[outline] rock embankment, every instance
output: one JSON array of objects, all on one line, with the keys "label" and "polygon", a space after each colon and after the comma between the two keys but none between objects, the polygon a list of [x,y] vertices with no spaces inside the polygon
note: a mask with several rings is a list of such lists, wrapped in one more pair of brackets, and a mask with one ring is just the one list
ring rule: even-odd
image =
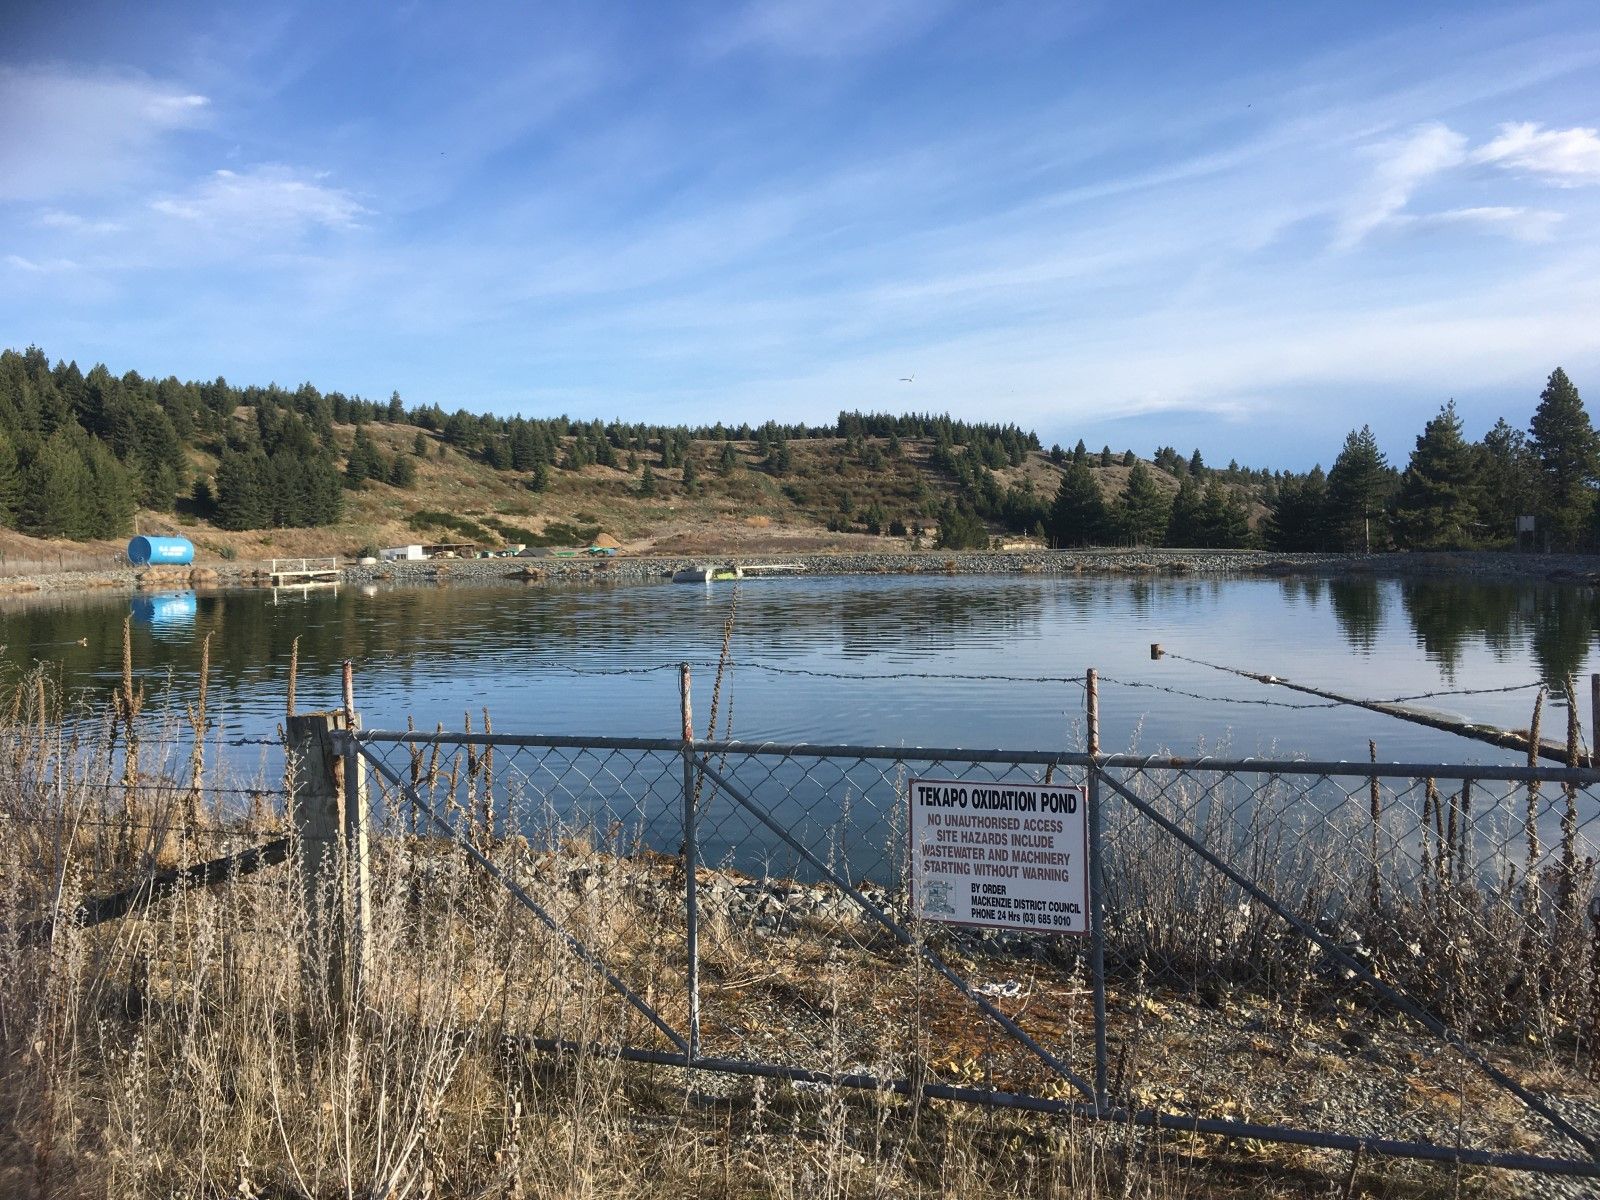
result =
[{"label": "rock embankment", "polygon": [[[1404,553],[1380,555],[1314,554],[1240,550],[1094,549],[1086,550],[955,553],[941,551],[680,557],[651,556],[403,561],[344,567],[347,583],[467,583],[512,579],[531,582],[632,583],[669,579],[680,570],[701,565],[736,563],[748,568],[779,563],[793,573],[820,576],[875,575],[987,575],[1032,574],[1102,576],[1234,577],[1308,575],[1328,577],[1455,577],[1488,580],[1531,580],[1600,584],[1600,555],[1528,555],[1492,552]],[[267,584],[264,564],[220,562],[199,567],[62,571],[0,580],[0,594],[97,590],[159,590],[190,587],[247,587]]]},{"label": "rock embankment", "polygon": [[1359,555],[1200,550],[1148,549],[968,553],[926,552],[817,554],[792,556],[560,558],[457,560],[384,563],[346,568],[349,582],[467,582],[511,578],[550,582],[617,583],[670,579],[677,571],[710,563],[735,563],[747,568],[779,563],[799,574],[823,576],[899,574],[959,575],[1060,574],[1096,576],[1147,575],[1218,577],[1304,575],[1337,576],[1456,576],[1487,579],[1536,579],[1600,584],[1600,557],[1575,555],[1555,556],[1482,553]]}]

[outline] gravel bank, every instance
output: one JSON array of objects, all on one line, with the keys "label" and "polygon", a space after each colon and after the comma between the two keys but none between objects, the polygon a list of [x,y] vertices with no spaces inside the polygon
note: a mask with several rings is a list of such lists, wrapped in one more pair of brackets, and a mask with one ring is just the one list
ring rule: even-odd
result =
[{"label": "gravel bank", "polygon": [[701,558],[661,557],[498,559],[384,563],[373,567],[350,566],[345,573],[349,582],[464,582],[526,575],[548,581],[601,582],[637,582],[670,578],[676,571],[708,563],[783,564],[810,575],[943,574],[994,575],[998,574],[1149,575],[1222,577],[1299,575],[1380,577],[1409,576],[1459,576],[1483,579],[1536,580],[1600,583],[1600,556],[1542,556],[1487,553],[1360,555],[1286,554],[1259,551],[1085,550],[1075,551],[949,554],[940,552]]},{"label": "gravel bank", "polygon": [[[953,574],[968,575],[1043,574],[1097,576],[1144,575],[1223,577],[1310,575],[1329,577],[1461,577],[1485,580],[1573,582],[1600,586],[1600,555],[1527,555],[1481,552],[1360,555],[1153,549],[974,553],[919,552],[700,557],[623,556],[615,558],[466,559],[345,566],[346,583],[464,583],[522,577],[553,582],[630,583],[669,579],[679,570],[708,563],[783,564],[809,575]],[[158,574],[127,569],[91,572],[58,572],[0,580],[0,595],[46,592],[260,586],[267,582],[263,563],[215,563],[187,572],[164,569]]]}]

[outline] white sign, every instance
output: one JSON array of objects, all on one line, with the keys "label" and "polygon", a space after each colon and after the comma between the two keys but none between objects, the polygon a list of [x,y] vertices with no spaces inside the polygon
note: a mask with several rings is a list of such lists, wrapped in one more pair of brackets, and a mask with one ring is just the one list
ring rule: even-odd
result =
[{"label": "white sign", "polygon": [[1089,905],[1086,795],[1083,786],[996,784],[915,778],[910,782],[910,869],[912,913],[919,918],[941,922],[1039,932],[1088,934]]}]

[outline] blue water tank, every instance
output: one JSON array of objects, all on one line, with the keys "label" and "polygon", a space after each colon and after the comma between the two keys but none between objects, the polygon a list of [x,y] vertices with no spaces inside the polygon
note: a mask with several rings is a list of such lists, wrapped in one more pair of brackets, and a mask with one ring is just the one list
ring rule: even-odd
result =
[{"label": "blue water tank", "polygon": [[188,565],[194,561],[194,546],[188,539],[179,537],[156,537],[136,536],[129,543],[127,553],[130,563],[135,566],[156,565]]}]

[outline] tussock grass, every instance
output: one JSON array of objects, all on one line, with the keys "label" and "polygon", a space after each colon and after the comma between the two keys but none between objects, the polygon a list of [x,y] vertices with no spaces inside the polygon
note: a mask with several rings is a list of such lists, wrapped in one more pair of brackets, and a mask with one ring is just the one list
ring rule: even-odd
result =
[{"label": "tussock grass", "polygon": [[[301,898],[300,872],[334,847],[297,845],[291,863],[209,889],[183,892],[127,918],[83,929],[64,919],[46,944],[27,944],[23,928],[171,866],[231,852],[287,832],[279,790],[215,776],[185,749],[204,713],[66,711],[41,672],[0,697],[0,1195],[30,1196],[431,1197],[607,1196],[848,1197],[917,1195],[1138,1197],[1322,1195],[1345,1179],[1346,1162],[1308,1150],[1245,1146],[816,1086],[703,1075],[622,1062],[606,1047],[665,1044],[646,1022],[495,882],[396,813],[372,837],[368,967],[360,980],[330,978]],[[776,934],[726,909],[707,913],[703,965],[707,1046],[773,1055],[807,1066],[994,1085],[1043,1083],[912,955],[844,915],[811,916]],[[416,771],[495,863],[682,1027],[681,865],[642,851],[615,822],[579,828],[528,808],[513,837],[484,817],[493,760],[417,762]],[[1185,1044],[1222,1079],[1215,1032],[1168,1018],[1207,972],[1228,974],[1302,1039],[1302,1074],[1335,1073],[1312,1035],[1316,989],[1238,966],[1272,954],[1258,932],[1225,921],[1230,900],[1147,846],[1128,856],[1119,885],[1113,1008],[1129,1033],[1122,1071],[1141,1087],[1181,1087],[1144,1061]],[[1030,987],[1011,1007],[1081,1063],[1088,1033],[1082,965],[951,941],[944,949],[977,978],[1023,972]],[[1365,1163],[1350,1194],[1417,1196],[1494,1190],[1496,1178],[1401,1163]],[[1290,859],[1281,868],[1311,898],[1328,892],[1335,867]],[[1194,954],[1197,936],[1225,939],[1223,954]],[[1570,1045],[1544,1064],[1569,1082]],[[553,1036],[582,1048],[551,1055],[535,1044]],[[735,873],[707,871],[703,885],[749,882]],[[1571,999],[1552,987],[1552,1014]]]}]

